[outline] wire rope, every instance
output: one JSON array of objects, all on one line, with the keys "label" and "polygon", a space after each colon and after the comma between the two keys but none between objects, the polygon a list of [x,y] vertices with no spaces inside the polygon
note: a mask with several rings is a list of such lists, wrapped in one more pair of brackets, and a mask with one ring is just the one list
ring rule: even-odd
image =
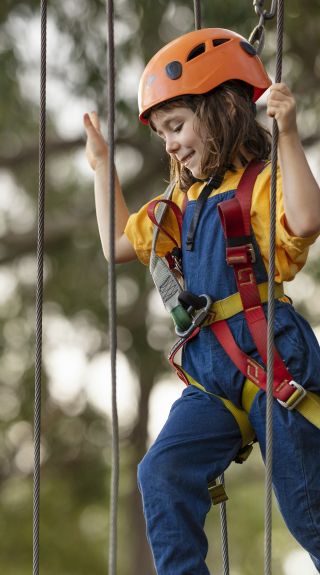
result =
[{"label": "wire rope", "polygon": [[41,0],[40,7],[41,45],[40,68],[40,100],[39,123],[39,180],[38,203],[38,226],[37,249],[37,283],[36,290],[35,361],[35,380],[34,384],[35,388],[34,407],[34,465],[33,488],[33,575],[39,575],[40,539],[40,478],[41,456],[41,390],[42,368],[42,332],[43,300],[43,270],[44,248],[44,234],[46,163],[46,63],[47,41],[47,0]]},{"label": "wire rope", "polygon": [[[225,501],[220,503],[220,514],[221,536],[221,549],[222,557],[223,575],[229,575],[229,553],[228,536],[227,513],[227,505]],[[219,481],[224,487],[225,485],[224,473],[219,477]]]},{"label": "wire rope", "polygon": [[108,298],[109,320],[109,331],[111,374],[112,428],[112,458],[110,492],[109,548],[109,575],[117,575],[117,534],[118,512],[119,478],[119,431],[117,401],[116,363],[117,357],[117,334],[116,311],[116,283],[115,260],[115,170],[114,166],[115,146],[115,136],[114,132],[115,118],[115,62],[114,39],[114,5],[113,0],[107,0],[107,25],[108,31],[107,64],[108,106],[108,134],[109,156],[109,251],[108,276]]},{"label": "wire rope", "polygon": [[[267,382],[266,405],[266,468],[265,491],[265,524],[264,547],[264,575],[271,575],[272,571],[272,467],[273,463],[272,459],[273,437],[273,400],[274,358],[274,323],[275,309],[274,288],[275,266],[276,236],[276,202],[277,180],[277,167],[278,127],[277,122],[274,118],[272,129],[271,172],[270,207],[270,254],[269,269],[268,292],[268,328],[267,359]],[[277,9],[277,42],[275,83],[281,82],[282,70],[283,38],[284,10],[284,0],[278,0]]]},{"label": "wire rope", "polygon": [[194,0],[194,12],[195,24],[195,28],[196,30],[201,29],[201,4],[200,0]]}]

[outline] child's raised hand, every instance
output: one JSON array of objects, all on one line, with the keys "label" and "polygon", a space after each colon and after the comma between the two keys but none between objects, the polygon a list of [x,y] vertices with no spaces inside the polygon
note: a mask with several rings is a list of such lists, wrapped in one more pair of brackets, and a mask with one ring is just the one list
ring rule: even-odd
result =
[{"label": "child's raised hand", "polygon": [[99,118],[96,112],[89,113],[84,114],[83,121],[87,136],[86,152],[86,156],[90,165],[93,170],[96,170],[98,163],[107,163],[108,159],[108,146],[101,132],[100,127],[100,123]]},{"label": "child's raised hand", "polygon": [[289,134],[297,131],[296,116],[296,105],[294,97],[288,87],[283,83],[275,83],[270,88],[270,93],[267,102],[267,114],[271,117],[276,118],[280,134]]}]

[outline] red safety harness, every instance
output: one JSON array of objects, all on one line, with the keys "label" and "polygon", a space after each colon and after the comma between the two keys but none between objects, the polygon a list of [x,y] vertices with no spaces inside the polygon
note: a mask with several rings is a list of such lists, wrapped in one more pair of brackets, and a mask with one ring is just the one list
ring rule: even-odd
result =
[{"label": "red safety harness", "polygon": [[[219,213],[226,240],[226,262],[233,268],[238,289],[241,299],[246,320],[249,330],[264,364],[267,365],[267,321],[262,304],[254,270],[255,254],[251,231],[251,205],[253,188],[257,177],[266,164],[262,162],[252,161],[248,165],[241,178],[234,198],[222,202],[218,205]],[[267,377],[265,368],[242,351],[237,344],[226,320],[220,320],[210,324],[211,329],[221,345],[238,369],[251,381],[260,388],[265,390]],[[274,349],[274,376],[273,395],[281,404],[290,409],[294,409],[306,392],[293,378],[276,349]],[[175,361],[175,355],[186,343],[197,335],[205,318],[206,313],[199,312],[184,336],[173,346],[168,359],[184,383],[189,384],[188,377],[184,371]],[[176,215],[181,230],[181,211],[177,216],[177,206],[169,200],[160,200],[166,202]],[[159,225],[153,213],[159,201],[155,200],[148,211],[153,214],[152,220],[154,224]],[[165,257],[170,265],[170,254]]]},{"label": "red safety harness", "polygon": [[[251,239],[251,221],[250,214],[253,188],[258,175],[266,165],[262,162],[251,162],[246,169],[240,181],[234,198],[223,202],[218,205],[219,213],[226,240],[226,261],[234,270],[237,285],[243,306],[247,325],[259,353],[265,365],[267,364],[267,320],[263,309],[257,284],[253,265],[255,258],[254,248]],[[245,376],[262,389],[266,390],[266,371],[262,366],[244,353],[236,343],[226,320],[212,323],[210,327],[224,349],[237,367]],[[276,349],[274,347],[274,374],[273,395],[277,400],[286,405],[291,396],[295,393],[297,397],[295,402],[290,402],[290,409],[292,409],[305,393],[304,389],[294,380]]]}]

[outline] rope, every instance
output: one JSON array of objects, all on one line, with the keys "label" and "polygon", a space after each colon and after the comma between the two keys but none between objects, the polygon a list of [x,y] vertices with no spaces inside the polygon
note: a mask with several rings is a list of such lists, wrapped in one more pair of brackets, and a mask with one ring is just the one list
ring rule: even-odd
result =
[{"label": "rope", "polygon": [[[273,396],[274,324],[275,307],[274,302],[275,248],[276,213],[277,163],[278,127],[276,120],[274,118],[272,131],[271,172],[270,211],[270,254],[269,271],[268,294],[268,331],[267,358],[267,383],[266,406],[266,468],[265,491],[265,558],[264,575],[271,575],[272,545],[272,453],[273,439],[272,418]],[[284,0],[278,0],[277,13],[277,49],[275,83],[281,82],[282,70],[283,36],[284,4]]]},{"label": "rope", "polygon": [[[221,547],[222,557],[223,571],[223,575],[229,575],[229,560],[228,537],[227,515],[226,510],[227,508],[225,500],[220,505],[220,513],[221,535]],[[218,477],[219,484],[220,482],[223,486],[225,485],[224,474]]]},{"label": "rope", "polygon": [[110,252],[108,268],[108,275],[109,279],[108,288],[109,320],[109,333],[111,364],[112,400],[112,462],[110,496],[109,548],[109,575],[117,575],[117,529],[118,507],[119,479],[119,433],[116,390],[116,358],[117,354],[116,293],[115,252],[115,172],[114,164],[115,148],[114,123],[115,125],[115,87],[114,44],[114,7],[113,0],[107,0],[108,40],[107,77],[108,75],[108,128],[109,162],[109,240]]},{"label": "rope", "polygon": [[39,575],[40,528],[40,467],[41,463],[40,459],[41,425],[41,384],[42,362],[42,314],[43,292],[43,269],[44,235],[45,190],[46,156],[46,57],[47,35],[47,0],[41,0],[40,10],[41,28],[41,51],[40,74],[40,101],[39,124],[39,182],[38,205],[38,229],[37,252],[37,276],[36,299],[36,330],[35,353],[35,388],[34,411],[34,468],[33,491],[33,575]]},{"label": "rope", "polygon": [[194,0],[194,8],[195,24],[195,28],[196,30],[201,29],[201,4],[200,0]]}]

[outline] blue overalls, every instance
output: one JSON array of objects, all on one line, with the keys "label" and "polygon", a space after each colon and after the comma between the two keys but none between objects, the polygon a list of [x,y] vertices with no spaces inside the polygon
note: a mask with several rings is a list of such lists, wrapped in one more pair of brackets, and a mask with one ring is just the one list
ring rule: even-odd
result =
[{"label": "blue overalls", "polygon": [[[209,575],[205,561],[208,544],[203,528],[206,516],[211,506],[208,483],[223,473],[236,456],[241,446],[241,434],[235,419],[219,399],[190,385],[184,389],[181,397],[173,404],[167,422],[139,466],[138,478],[147,526],[147,535],[151,546],[158,575]],[[273,486],[281,511],[289,529],[297,540],[310,554],[320,573],[320,431],[297,412],[287,410],[275,400],[274,407]],[[182,235],[183,266],[186,289],[194,294],[209,294],[213,301],[222,299],[237,291],[233,270],[225,261],[225,242],[217,208],[219,202],[232,198],[235,190],[212,196],[207,200],[198,223],[193,251],[185,250],[186,239],[196,202],[189,201],[184,215]],[[288,303],[276,301],[275,344],[295,380],[309,390],[320,392],[320,348],[310,326]],[[186,345],[183,354],[183,368],[208,391],[230,399],[236,405],[241,407],[241,394],[244,378],[215,338],[210,328],[206,327]],[[265,393],[259,390],[252,405],[249,418],[257,437],[263,457],[265,452]],[[231,318],[228,322],[239,347],[261,363],[242,313]],[[267,276],[262,259],[256,246],[257,263],[255,269],[258,283],[266,281]]]}]

